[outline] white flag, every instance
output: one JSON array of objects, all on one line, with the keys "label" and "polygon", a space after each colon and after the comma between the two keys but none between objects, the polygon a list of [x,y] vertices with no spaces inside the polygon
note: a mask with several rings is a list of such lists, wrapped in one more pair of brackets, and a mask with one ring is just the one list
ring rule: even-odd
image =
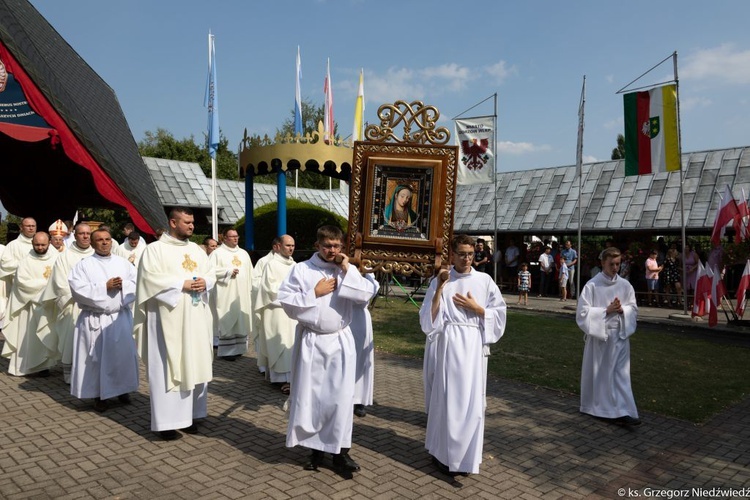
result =
[{"label": "white flag", "polygon": [[493,174],[495,167],[495,155],[492,149],[494,142],[494,118],[489,116],[484,118],[474,118],[466,120],[455,120],[455,135],[459,151],[459,162],[457,176],[457,184],[463,185],[493,182]]}]

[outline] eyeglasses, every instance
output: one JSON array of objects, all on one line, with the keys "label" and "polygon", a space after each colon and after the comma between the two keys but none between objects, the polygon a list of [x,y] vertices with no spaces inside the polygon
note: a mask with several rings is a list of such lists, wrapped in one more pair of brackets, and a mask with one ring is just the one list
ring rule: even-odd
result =
[{"label": "eyeglasses", "polygon": [[455,254],[462,259],[467,259],[475,257],[473,252],[459,252]]},{"label": "eyeglasses", "polygon": [[342,245],[340,244],[322,244],[321,247],[327,250],[331,250],[335,249],[337,250],[342,248]]}]

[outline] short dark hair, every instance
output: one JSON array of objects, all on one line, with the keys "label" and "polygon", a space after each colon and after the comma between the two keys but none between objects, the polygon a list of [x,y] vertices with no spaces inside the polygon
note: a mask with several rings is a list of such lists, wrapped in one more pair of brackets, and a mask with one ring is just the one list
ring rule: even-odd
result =
[{"label": "short dark hair", "polygon": [[[213,237],[209,236],[208,236],[203,240],[203,244],[206,245],[210,242],[208,241],[216,241]],[[218,241],[217,242],[218,244]]]},{"label": "short dark hair", "polygon": [[458,250],[458,246],[463,245],[469,245],[475,248],[475,240],[470,236],[465,234],[455,235],[451,243],[451,248],[454,252]]},{"label": "short dark hair", "polygon": [[132,241],[136,240],[140,240],[141,235],[140,234],[138,231],[134,230],[128,234],[127,238]]},{"label": "short dark hair", "polygon": [[621,252],[616,246],[612,246],[604,249],[600,254],[600,261],[604,261],[611,258],[621,257]]},{"label": "short dark hair", "polygon": [[104,226],[100,226],[100,227],[93,231],[91,235],[91,239],[93,242],[94,236],[95,234],[101,232],[105,232],[111,236],[111,233],[109,229]]},{"label": "short dark hair", "polygon": [[188,207],[181,207],[177,206],[179,207],[173,207],[170,211],[168,217],[171,221],[171,219],[176,219],[178,214],[190,215],[194,215],[192,209]]},{"label": "short dark hair", "polygon": [[344,237],[343,231],[339,227],[331,225],[325,225],[318,228],[316,236],[318,243],[325,239],[338,240],[343,241]]}]

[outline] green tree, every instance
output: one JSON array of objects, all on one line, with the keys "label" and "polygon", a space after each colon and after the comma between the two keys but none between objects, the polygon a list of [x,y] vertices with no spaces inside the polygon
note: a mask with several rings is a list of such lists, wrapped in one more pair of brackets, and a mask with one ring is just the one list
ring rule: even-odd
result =
[{"label": "green tree", "polygon": [[[200,146],[193,136],[177,140],[171,132],[161,128],[157,128],[156,132],[146,131],[142,140],[138,144],[139,152],[143,156],[198,163],[206,176],[211,178],[211,159],[208,153],[207,135],[204,134],[203,142]],[[228,148],[228,139],[220,131],[220,138],[219,147],[217,152],[216,171],[217,178],[238,180],[237,155]]]},{"label": "green tree", "polygon": [[612,150],[611,160],[625,159],[625,139],[623,134],[617,134],[617,147]]}]

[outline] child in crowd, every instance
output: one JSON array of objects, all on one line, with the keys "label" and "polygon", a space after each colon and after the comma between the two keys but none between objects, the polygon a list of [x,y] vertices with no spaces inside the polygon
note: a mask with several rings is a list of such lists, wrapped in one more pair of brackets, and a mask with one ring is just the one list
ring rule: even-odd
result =
[{"label": "child in crowd", "polygon": [[528,305],[528,294],[531,288],[531,274],[528,270],[528,266],[527,263],[522,263],[520,270],[518,273],[518,278],[517,285],[519,293],[519,297],[518,302],[519,305],[523,302],[524,305]]},{"label": "child in crowd", "polygon": [[564,260],[565,259],[560,259],[558,274],[560,292],[561,296],[560,300],[564,302],[567,300],[567,284],[569,275],[568,268]]}]

